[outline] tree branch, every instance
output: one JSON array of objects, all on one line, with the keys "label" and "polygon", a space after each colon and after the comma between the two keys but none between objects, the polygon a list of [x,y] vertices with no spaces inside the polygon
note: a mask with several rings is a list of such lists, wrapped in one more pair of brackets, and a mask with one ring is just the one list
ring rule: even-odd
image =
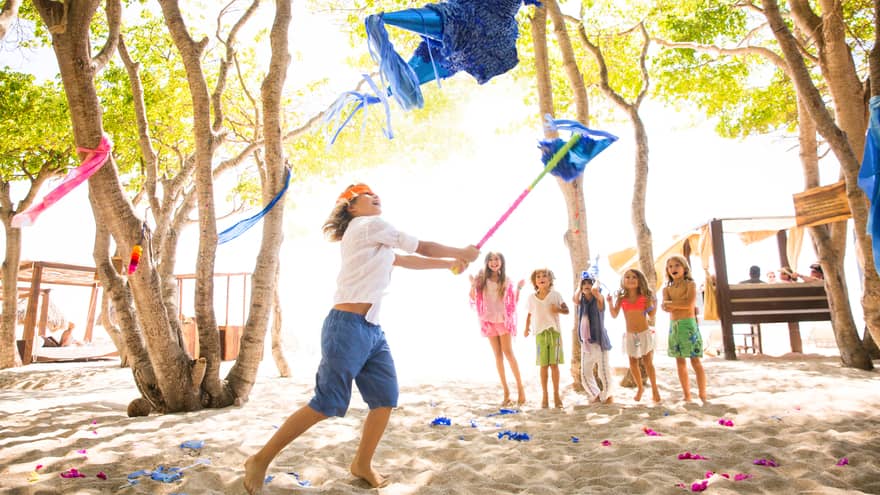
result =
[{"label": "tree branch", "polygon": [[115,52],[118,44],[121,28],[121,13],[122,9],[120,0],[107,0],[105,5],[109,30],[107,41],[99,53],[91,60],[96,73],[101,71],[106,65]]},{"label": "tree branch", "polygon": [[0,41],[2,41],[5,37],[9,27],[18,16],[18,12],[21,4],[21,0],[6,0],[6,1],[0,10]]}]

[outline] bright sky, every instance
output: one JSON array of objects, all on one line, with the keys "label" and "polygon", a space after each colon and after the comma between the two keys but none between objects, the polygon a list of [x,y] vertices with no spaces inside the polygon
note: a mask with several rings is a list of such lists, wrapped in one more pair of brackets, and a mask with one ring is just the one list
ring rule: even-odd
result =
[{"label": "bright sky", "polygon": [[[434,163],[389,163],[373,169],[351,171],[335,180],[303,179],[292,184],[287,196],[286,239],[283,248],[282,299],[288,303],[287,319],[292,341],[312,355],[317,351],[316,332],[332,299],[338,264],[338,249],[321,238],[320,227],[340,190],[353,181],[367,181],[383,198],[384,216],[399,228],[424,239],[455,245],[474,244],[543,168],[536,145],[541,134],[535,108],[526,107],[511,76],[502,75],[482,86],[460,73],[474,88],[460,115],[450,117],[454,125],[474,135],[480,144],[474,154],[449,141],[447,155],[435,157]],[[723,140],[714,135],[710,122],[692,122],[692,117],[649,103],[641,111],[647,127],[650,151],[647,221],[658,245],[715,217],[793,215],[792,194],[803,189],[801,168],[793,142],[771,137],[757,137],[742,141]],[[383,312],[384,325],[409,352],[397,356],[400,363],[416,366],[422,353],[414,351],[429,341],[446,341],[451,348],[465,341],[480,348],[462,353],[465,358],[485,359],[483,343],[470,342],[478,332],[474,316],[467,304],[467,276],[397,270]],[[562,240],[567,227],[564,203],[555,178],[546,177],[483,249],[503,251],[508,260],[508,274],[525,279],[534,268],[549,267],[557,273],[557,288],[568,301],[572,291],[568,253]],[[604,257],[635,242],[630,220],[635,149],[629,125],[592,123],[621,139],[589,164],[584,176],[591,255]],[[23,258],[92,265],[93,222],[84,185],[44,214],[34,226],[24,230]],[[294,17],[292,50],[294,54],[291,84],[302,85],[306,74],[312,80],[341,77],[344,85],[374,67],[338,69],[328,63],[328,52],[342,58],[344,42],[337,40],[319,52],[307,50],[313,40],[304,26],[332,31],[335,27],[301,13]],[[260,237],[259,226],[238,239],[218,248],[217,272],[252,271]],[[747,278],[749,264],[760,264],[765,271],[778,268],[775,241],[760,246],[738,249],[728,242],[729,272],[732,279]],[[192,230],[182,235],[177,273],[192,273],[197,242]],[[531,118],[535,126],[514,134],[499,131],[510,121]],[[74,307],[62,308],[70,313],[84,312],[87,295],[68,297]],[[619,281],[602,259],[600,277],[613,288]],[[807,241],[798,268],[804,269],[814,258]],[[835,182],[835,171],[830,163],[823,170],[823,183]],[[341,139],[360,139],[356,124],[342,134]],[[520,338],[521,356],[531,356],[530,345]],[[851,293],[859,294],[857,277],[850,275]],[[407,129],[398,127],[396,139],[407,140]],[[447,139],[441,127],[437,129],[436,140]],[[0,63],[18,65],[5,54]],[[50,67],[30,60],[27,67]],[[469,270],[475,273],[482,264],[482,259]]]}]

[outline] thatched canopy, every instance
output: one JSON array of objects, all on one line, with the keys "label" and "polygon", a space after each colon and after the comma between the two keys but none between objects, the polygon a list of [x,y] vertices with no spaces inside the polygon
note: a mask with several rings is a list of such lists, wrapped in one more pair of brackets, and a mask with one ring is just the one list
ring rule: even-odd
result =
[{"label": "thatched canopy", "polygon": [[[67,324],[67,318],[63,312],[55,303],[50,300],[48,307],[48,316],[47,323],[50,329],[57,329],[65,327]],[[23,324],[25,320],[28,303],[28,298],[23,298],[18,300],[16,315],[17,322]]]}]

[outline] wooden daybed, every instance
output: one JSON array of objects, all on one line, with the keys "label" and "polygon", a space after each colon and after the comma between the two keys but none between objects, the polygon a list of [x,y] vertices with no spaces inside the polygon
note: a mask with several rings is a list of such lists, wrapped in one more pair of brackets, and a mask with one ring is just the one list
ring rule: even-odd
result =
[{"label": "wooden daybed", "polygon": [[[45,286],[80,286],[90,289],[90,298],[84,339],[86,343],[91,343],[94,326],[99,284],[95,276],[95,268],[91,267],[43,261],[22,261],[19,265],[18,281],[21,285],[19,291],[27,293],[28,303],[25,317],[21,351],[22,364],[28,364],[34,361],[36,336],[46,337],[50,289]],[[37,318],[38,311],[40,315],[39,328]],[[46,355],[43,360],[50,360]]]}]

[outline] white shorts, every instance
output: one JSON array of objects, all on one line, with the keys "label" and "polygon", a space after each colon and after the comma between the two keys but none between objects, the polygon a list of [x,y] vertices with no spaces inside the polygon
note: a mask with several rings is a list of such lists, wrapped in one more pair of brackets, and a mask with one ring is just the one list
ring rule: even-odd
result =
[{"label": "white shorts", "polygon": [[649,328],[639,333],[631,332],[625,332],[623,337],[624,341],[624,347],[628,356],[632,358],[640,358],[655,349],[655,332],[653,328]]}]

